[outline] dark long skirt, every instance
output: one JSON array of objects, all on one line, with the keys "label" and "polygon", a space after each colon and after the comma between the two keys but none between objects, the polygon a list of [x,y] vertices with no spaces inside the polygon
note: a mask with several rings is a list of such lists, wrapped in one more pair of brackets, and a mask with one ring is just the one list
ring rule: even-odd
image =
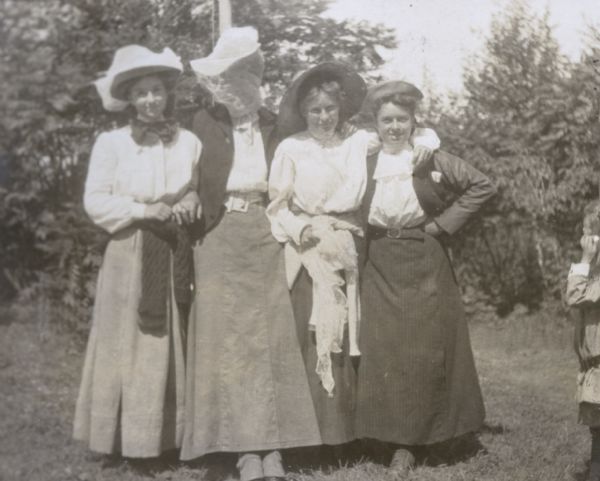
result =
[{"label": "dark long skirt", "polygon": [[293,313],[286,282],[283,249],[271,234],[270,225],[262,206],[251,205],[246,213],[233,212],[226,214],[217,227],[206,235],[202,244],[195,247],[196,296],[191,310],[188,337],[184,431],[181,458],[187,460],[212,452],[245,452],[302,446],[319,445],[321,441],[294,324]]},{"label": "dark long skirt", "polygon": [[315,371],[317,362],[316,343],[314,331],[309,330],[309,324],[312,308],[312,281],[306,270],[302,268],[292,288],[291,295],[298,337],[305,365],[323,444],[335,445],[345,443],[355,439],[354,432],[355,397],[356,393],[356,370],[349,355],[348,336],[347,328],[344,337],[343,352],[338,354],[332,354],[332,368],[335,385],[333,397],[329,397]]},{"label": "dark long skirt", "polygon": [[370,240],[367,260],[362,277],[362,320],[360,338],[360,346],[362,353],[358,383],[356,428],[357,436],[406,445],[425,445],[443,441],[481,428],[484,418],[484,408],[460,295],[447,254],[437,239],[419,231],[410,233],[410,238],[392,239],[385,237]]}]

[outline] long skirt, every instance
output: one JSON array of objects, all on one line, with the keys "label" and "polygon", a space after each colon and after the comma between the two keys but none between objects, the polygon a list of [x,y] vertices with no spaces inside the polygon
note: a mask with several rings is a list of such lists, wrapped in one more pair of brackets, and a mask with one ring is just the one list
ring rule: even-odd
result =
[{"label": "long skirt", "polygon": [[286,282],[283,249],[272,236],[264,207],[250,204],[248,212],[227,212],[216,228],[209,232],[194,251],[196,279],[196,294],[191,310],[188,335],[185,428],[181,457],[186,461],[210,452],[244,452],[320,444],[321,440],[294,324],[292,309]]},{"label": "long skirt", "polygon": [[422,232],[416,231],[407,238],[393,239],[385,237],[370,239],[368,256],[362,279],[362,305],[363,311],[360,338],[362,356],[358,378],[356,427],[358,436],[407,445],[425,445],[443,441],[481,428],[484,418],[484,408],[459,290],[447,254],[437,239]]},{"label": "long skirt", "polygon": [[345,443],[354,440],[354,424],[356,385],[356,371],[352,359],[349,355],[348,329],[344,332],[343,352],[332,354],[332,370],[335,383],[333,397],[330,397],[322,385],[316,371],[317,359],[316,342],[314,331],[309,330],[309,323],[312,310],[312,281],[306,270],[302,268],[292,288],[291,294],[298,336],[306,370],[323,443],[332,445]]},{"label": "long skirt", "polygon": [[74,438],[88,442],[92,450],[104,453],[120,452],[127,457],[154,457],[166,450],[180,447],[183,432],[184,360],[179,316],[172,291],[166,307],[167,317],[166,328],[161,332],[143,332],[138,325],[138,305],[141,294],[141,232],[130,227],[118,233],[108,244],[99,275],[91,329],[85,358],[81,385],[77,401],[74,425]]}]

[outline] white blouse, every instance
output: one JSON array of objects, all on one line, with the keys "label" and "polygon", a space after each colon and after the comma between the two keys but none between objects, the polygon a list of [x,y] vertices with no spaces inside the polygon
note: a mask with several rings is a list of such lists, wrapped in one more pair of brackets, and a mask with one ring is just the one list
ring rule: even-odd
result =
[{"label": "white blouse", "polygon": [[373,176],[376,182],[375,192],[370,207],[368,219],[369,224],[384,228],[409,228],[419,225],[425,219],[425,214],[419,203],[412,183],[413,163],[413,150],[408,146],[397,154],[379,153],[376,167]]},{"label": "white blouse", "polygon": [[344,140],[337,138],[326,146],[320,143],[305,131],[287,138],[278,146],[272,163],[269,181],[269,193],[272,200],[267,211],[272,224],[272,231],[275,238],[281,242],[292,240],[299,244],[301,232],[308,223],[292,212],[293,208],[311,215],[348,213],[358,209],[363,198],[366,186],[366,159],[369,142],[374,134],[360,130]]},{"label": "white blouse", "polygon": [[129,225],[134,221],[144,217],[146,205],[160,201],[172,206],[188,191],[196,187],[197,179],[195,172],[201,151],[201,143],[193,133],[180,128],[173,142],[167,145],[159,141],[151,146],[140,146],[132,139],[130,126],[100,134],[93,147],[85,186],[84,205],[86,211],[94,223],[112,233]]},{"label": "white blouse", "polygon": [[226,187],[227,192],[267,192],[267,180],[268,172],[263,140],[258,121],[258,116],[255,112],[255,114],[238,119],[233,119],[233,128],[234,154],[233,164],[228,179]]}]

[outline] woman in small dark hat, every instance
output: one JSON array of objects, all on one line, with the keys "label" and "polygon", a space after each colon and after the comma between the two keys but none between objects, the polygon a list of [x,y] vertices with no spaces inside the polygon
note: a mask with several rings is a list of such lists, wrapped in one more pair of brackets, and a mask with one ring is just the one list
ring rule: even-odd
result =
[{"label": "woman in small dark hat", "polygon": [[415,111],[423,95],[414,85],[401,81],[389,81],[369,89],[364,109],[373,116],[382,144],[381,152],[368,158],[367,188],[364,203],[364,224],[368,226],[366,234],[367,252],[361,283],[362,317],[360,343],[362,355],[358,379],[356,436],[387,442],[395,449],[390,468],[401,474],[411,468],[415,460],[412,447],[440,442],[480,429],[484,418],[484,408],[459,291],[443,240],[456,232],[496,191],[486,176],[464,161],[443,151],[437,151],[429,161],[413,168],[414,147],[410,139],[416,127]]},{"label": "woman in small dark hat", "polygon": [[118,49],[107,74],[95,83],[106,110],[115,111],[130,108],[132,116],[128,125],[99,135],[93,147],[85,186],[84,207],[93,222],[111,234],[104,256],[98,279],[92,322],[75,416],[74,438],[87,442],[92,450],[103,453],[119,452],[126,457],[153,457],[181,445],[184,387],[183,327],[184,307],[191,299],[190,286],[191,244],[186,248],[173,219],[190,221],[196,215],[197,201],[194,172],[201,152],[201,143],[195,135],[181,128],[165,114],[175,80],[182,70],[180,59],[167,47],[159,54],[136,44]]},{"label": "woman in small dark hat", "polygon": [[[297,77],[282,100],[278,122],[280,132],[289,136],[278,145],[273,162],[269,179],[270,204],[267,210],[275,238],[285,244],[287,279],[291,292],[298,333],[322,437],[324,444],[342,444],[354,439],[355,371],[350,356],[360,356],[357,337],[360,314],[358,291],[358,257],[356,243],[363,235],[359,210],[366,187],[366,158],[370,148],[377,150],[379,144],[376,134],[361,129],[344,136],[345,122],[359,111],[366,93],[365,82],[351,67],[338,62],[327,62],[307,70]],[[421,133],[421,143],[433,142],[436,149],[437,137],[433,131]]]}]

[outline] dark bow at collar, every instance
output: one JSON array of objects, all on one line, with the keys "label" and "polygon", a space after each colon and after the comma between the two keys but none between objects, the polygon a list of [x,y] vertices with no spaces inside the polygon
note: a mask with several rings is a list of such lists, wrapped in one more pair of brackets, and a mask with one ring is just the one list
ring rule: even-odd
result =
[{"label": "dark bow at collar", "polygon": [[170,119],[154,122],[145,122],[133,117],[130,121],[132,139],[139,145],[151,145],[156,143],[156,136],[165,144],[171,143],[174,139],[178,129],[178,123],[174,120]]}]

